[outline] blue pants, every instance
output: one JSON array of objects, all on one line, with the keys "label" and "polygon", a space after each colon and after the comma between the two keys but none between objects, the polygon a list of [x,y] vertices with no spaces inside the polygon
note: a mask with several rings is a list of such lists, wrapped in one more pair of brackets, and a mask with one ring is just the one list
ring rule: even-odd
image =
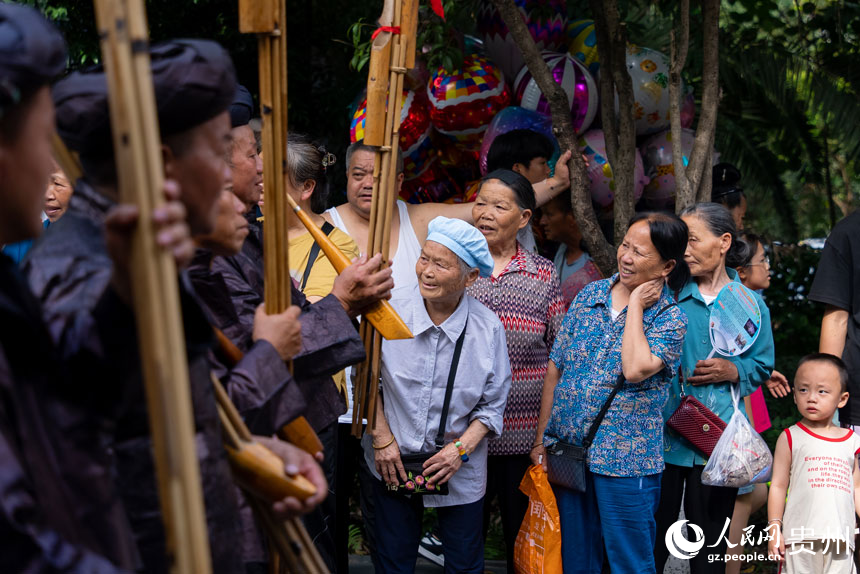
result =
[{"label": "blue pants", "polygon": [[[418,554],[418,547],[422,532],[423,501],[419,495],[408,498],[388,492],[383,482],[376,480],[374,484],[374,502],[376,542],[376,552],[373,558],[375,570],[380,574],[405,574],[414,572]],[[439,524],[439,534],[442,542],[445,561],[445,572],[450,574],[459,573],[482,574],[484,565],[483,520],[483,498],[471,504],[437,508]]]},{"label": "blue pants", "polygon": [[654,552],[656,525],[654,515],[660,496],[661,475],[657,474],[641,477],[613,477],[587,472],[586,492],[582,493],[561,487],[553,486],[560,515],[562,540],[562,555],[564,574],[600,574],[605,550],[613,574],[655,573]]}]

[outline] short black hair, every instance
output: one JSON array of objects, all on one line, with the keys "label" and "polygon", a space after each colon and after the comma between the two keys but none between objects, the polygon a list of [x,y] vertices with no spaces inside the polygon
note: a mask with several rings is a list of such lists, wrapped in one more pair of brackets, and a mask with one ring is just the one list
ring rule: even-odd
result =
[{"label": "short black hair", "polygon": [[840,379],[840,393],[848,392],[848,384],[849,376],[847,367],[842,359],[832,354],[820,352],[816,352],[807,355],[801,358],[797,366],[797,370],[806,363],[813,362],[818,362],[827,363],[837,369]]},{"label": "short black hair", "polygon": [[667,284],[673,292],[678,293],[684,286],[690,278],[690,270],[684,258],[689,236],[687,225],[679,216],[668,212],[641,212],[636,214],[629,220],[628,229],[638,222],[647,221],[649,228],[651,241],[661,258],[665,261],[675,261],[675,265],[667,278]]},{"label": "short black hair", "polygon": [[508,169],[498,169],[488,173],[481,181],[481,188],[485,182],[492,180],[497,180],[513,191],[517,206],[522,210],[528,209],[534,214],[537,206],[533,187],[527,178],[518,173]]},{"label": "short black hair", "polygon": [[752,262],[752,260],[757,250],[757,247],[760,243],[765,250],[768,246],[764,237],[751,231],[744,230],[740,233],[742,238],[749,246],[748,254],[739,263],[738,268],[749,266]]},{"label": "short black hair", "polygon": [[518,129],[497,136],[491,144],[487,154],[487,171],[490,172],[499,169],[511,170],[516,163],[522,163],[527,169],[534,158],[543,158],[550,159],[555,151],[552,141],[544,135],[536,131],[525,129]]},{"label": "short black hair", "polygon": [[713,167],[712,174],[712,189],[711,200],[716,203],[722,204],[729,209],[739,206],[742,199],[745,195],[740,182],[741,178],[741,174],[737,168],[731,164],[723,162]]}]

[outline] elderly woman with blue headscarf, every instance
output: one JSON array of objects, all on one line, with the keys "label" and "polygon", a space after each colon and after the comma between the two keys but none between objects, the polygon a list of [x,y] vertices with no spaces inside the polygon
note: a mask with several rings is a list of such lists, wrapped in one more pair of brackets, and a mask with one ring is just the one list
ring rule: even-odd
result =
[{"label": "elderly woman with blue headscarf", "polygon": [[377,572],[413,572],[416,564],[424,507],[437,507],[447,572],[483,573],[482,508],[487,476],[487,439],[500,435],[511,378],[504,328],[496,315],[464,291],[480,276],[489,276],[495,266],[486,241],[477,229],[461,220],[437,217],[428,225],[428,235],[415,266],[419,288],[391,302],[412,332],[414,339],[383,342],[381,394],[376,406],[376,426],[363,439],[365,456],[378,481],[374,485],[377,550],[374,560]]}]

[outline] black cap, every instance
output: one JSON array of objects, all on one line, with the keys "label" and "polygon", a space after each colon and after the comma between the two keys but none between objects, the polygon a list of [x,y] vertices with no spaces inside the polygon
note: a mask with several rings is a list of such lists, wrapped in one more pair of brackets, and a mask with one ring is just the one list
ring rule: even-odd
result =
[{"label": "black cap", "polygon": [[[235,96],[237,86],[235,72],[230,56],[220,45],[212,41],[182,39],[162,43],[152,46],[150,55],[160,132],[162,137],[186,131],[209,120],[228,109]],[[68,147],[85,155],[104,156],[112,153],[113,147],[111,137],[106,78],[104,68],[100,65],[73,73],[56,84],[52,93],[56,109],[58,132]]]},{"label": "black cap", "polygon": [[16,105],[32,91],[46,84],[64,71],[67,56],[65,43],[60,32],[36,10],[30,7],[14,4],[0,3],[0,118],[4,111]]},{"label": "black cap", "polygon": [[231,123],[231,127],[235,128],[241,126],[248,125],[251,119],[253,112],[253,99],[249,91],[243,85],[238,85],[234,99],[229,108]]}]

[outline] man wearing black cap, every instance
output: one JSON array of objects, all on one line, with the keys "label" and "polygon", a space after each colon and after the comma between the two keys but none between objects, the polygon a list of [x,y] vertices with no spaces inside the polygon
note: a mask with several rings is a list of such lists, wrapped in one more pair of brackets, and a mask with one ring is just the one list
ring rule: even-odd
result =
[{"label": "man wearing black cap", "polygon": [[[111,452],[106,448],[112,417],[112,400],[120,394],[108,387],[91,388],[82,393],[73,392],[84,382],[103,373],[90,360],[89,350],[100,343],[99,330],[117,307],[104,305],[102,314],[91,314],[78,327],[79,339],[64,341],[57,347],[43,321],[41,307],[10,260],[0,254],[0,572],[116,573],[134,571],[139,563],[132,534],[113,485]],[[32,8],[0,3],[0,205],[0,244],[32,238],[42,231],[38,216],[51,167],[51,142],[54,114],[48,83],[65,69],[66,53],[61,35]],[[152,214],[159,230],[159,245],[188,260],[190,244],[182,206],[173,198]],[[121,206],[105,218],[112,231],[109,244],[119,261],[129,255],[122,248],[137,220],[136,208]]]},{"label": "man wearing black cap", "polygon": [[[72,74],[57,84],[54,93],[60,135],[71,149],[78,151],[86,175],[77,188],[68,212],[33,251],[26,267],[32,286],[47,308],[50,327],[57,338],[77,339],[79,325],[117,295],[108,285],[112,266],[107,258],[102,225],[107,208],[116,200],[117,188],[107,102],[107,84],[103,69],[97,67]],[[196,236],[213,230],[218,196],[229,176],[224,157],[231,140],[228,107],[236,91],[235,73],[229,57],[219,45],[209,41],[179,40],[154,46],[150,51],[165,175],[178,183],[191,231]],[[113,446],[117,457],[117,479],[138,543],[146,572],[166,572],[169,568],[164,546],[164,530],[160,513],[133,316],[128,308],[114,315],[111,332],[94,351],[94,360],[112,370],[111,383],[129,395],[116,426]],[[212,342],[212,329],[185,281],[181,281],[181,296],[198,451],[214,572],[233,573],[243,571],[237,501],[222,445],[207,356]],[[288,498],[277,506],[306,512],[325,495],[325,483],[317,465],[305,454],[278,443],[277,454],[295,464],[321,491],[304,504]]]}]

